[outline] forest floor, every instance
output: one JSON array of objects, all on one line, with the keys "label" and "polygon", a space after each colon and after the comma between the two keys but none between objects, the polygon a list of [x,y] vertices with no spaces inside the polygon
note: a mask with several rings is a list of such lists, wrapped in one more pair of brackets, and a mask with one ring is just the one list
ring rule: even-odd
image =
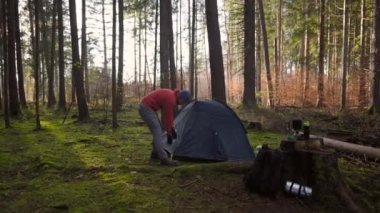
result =
[{"label": "forest floor", "polygon": [[[160,166],[158,161],[150,161],[151,137],[148,129],[140,120],[137,113],[137,105],[132,105],[118,115],[120,128],[113,131],[110,124],[110,112],[108,112],[108,122],[104,122],[106,114],[103,110],[91,110],[91,123],[76,123],[72,115],[76,112],[72,111],[63,125],[64,114],[51,111],[42,111],[41,123],[43,130],[35,131],[35,119],[30,111],[26,110],[22,119],[12,121],[12,128],[6,130],[1,123],[0,130],[0,212],[322,212],[343,212],[347,210],[345,205],[337,199],[330,199],[329,202],[295,198],[280,192],[275,200],[264,198],[246,191],[242,180],[250,165],[231,163],[203,163],[183,162],[177,167],[168,167]],[[311,120],[312,133],[325,135],[329,132],[339,132],[339,137],[358,138],[357,143],[363,143],[359,140],[368,137],[376,141],[379,118],[344,115],[336,115],[315,110],[302,110],[294,108],[283,108],[275,110],[258,110],[254,112],[237,109],[239,116],[245,121],[260,121],[263,125],[263,130],[257,131],[249,130],[248,135],[251,145],[255,147],[260,144],[268,144],[273,148],[277,148],[281,140],[287,136],[287,122],[295,117]],[[380,212],[380,167],[378,162],[349,159],[342,156],[338,161],[341,172],[358,199],[357,202],[364,212]],[[379,142],[368,145],[379,146]]]}]

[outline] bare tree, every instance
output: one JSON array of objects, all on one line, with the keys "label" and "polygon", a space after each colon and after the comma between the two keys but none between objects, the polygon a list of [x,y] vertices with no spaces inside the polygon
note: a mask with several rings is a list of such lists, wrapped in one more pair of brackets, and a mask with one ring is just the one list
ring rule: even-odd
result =
[{"label": "bare tree", "polygon": [[120,110],[122,106],[123,102],[123,94],[124,96],[123,89],[123,66],[124,58],[123,56],[124,48],[124,7],[123,0],[118,0],[119,12],[119,51],[118,68],[117,87],[117,110]]},{"label": "bare tree", "polygon": [[84,80],[83,71],[79,55],[78,36],[77,30],[77,26],[76,9],[75,0],[69,0],[70,19],[71,35],[72,57],[73,77],[75,84],[75,88],[78,106],[78,121],[85,121],[89,119],[89,114],[85,97],[84,86]]},{"label": "bare tree", "polygon": [[225,103],[226,101],[225,83],[223,62],[221,42],[220,35],[219,24],[218,20],[217,1],[215,0],[207,0],[205,5],[206,7],[206,16],[208,37],[209,47],[210,65],[211,75],[211,82],[212,98],[216,99]]},{"label": "bare tree", "polygon": [[40,56],[39,58],[40,52],[40,45],[39,47],[40,39],[40,32],[39,19],[40,13],[39,15],[40,7],[40,0],[35,0],[35,37],[36,35],[34,50],[35,68],[34,66],[35,80],[35,91],[36,99],[35,103],[36,117],[36,130],[40,130],[41,128],[40,120],[39,95],[39,76]]},{"label": "bare tree", "polygon": [[161,88],[169,88],[170,86],[169,71],[169,61],[170,53],[169,44],[170,30],[170,26],[169,13],[170,15],[169,10],[171,9],[171,5],[170,0],[160,0],[160,59],[161,81]]},{"label": "bare tree", "polygon": [[117,120],[117,110],[116,91],[116,7],[117,9],[116,4],[117,0],[113,0],[112,3],[113,7],[112,18],[112,126],[113,128],[117,128],[118,127]]},{"label": "bare tree", "polygon": [[4,0],[2,1],[1,2],[1,23],[0,21],[2,31],[3,57],[3,67],[4,71],[3,84],[2,83],[3,89],[4,109],[4,116],[5,128],[11,128],[9,115],[10,114],[9,109],[9,95],[8,88],[9,90],[8,83],[8,78],[9,74],[8,67],[8,54],[7,41],[8,43],[7,34],[7,18],[6,5],[6,1]]},{"label": "bare tree", "polygon": [[358,96],[359,102],[359,107],[362,109],[366,106],[367,102],[367,93],[365,87],[367,79],[367,70],[368,68],[366,62],[366,41],[365,37],[366,33],[366,23],[365,19],[366,9],[366,0],[361,0],[361,19],[360,28],[361,26],[360,33],[360,46],[361,44],[360,51],[360,65],[359,84],[359,98]]},{"label": "bare tree", "polygon": [[257,0],[259,8],[260,16],[262,31],[263,42],[264,56],[265,63],[266,69],[266,74],[268,85],[268,94],[270,107],[274,107],[273,89],[273,85],[271,75],[270,69],[269,52],[267,36],[267,33],[265,21],[265,16],[262,0]]},{"label": "bare tree", "polygon": [[55,57],[55,46],[56,40],[55,42],[56,34],[56,16],[57,4],[57,0],[54,0],[53,3],[53,9],[52,28],[52,34],[51,38],[52,43],[51,44],[50,61],[50,65],[47,72],[48,76],[48,107],[53,107],[56,103],[56,101],[54,91],[54,77]]},{"label": "bare tree", "polygon": [[373,74],[372,95],[372,105],[370,111],[371,113],[375,114],[379,114],[380,112],[380,0],[376,0],[375,3],[375,8],[374,29],[374,39],[375,37],[374,46],[374,59]]},{"label": "bare tree", "polygon": [[325,0],[320,0],[320,11],[319,40],[319,58],[318,56],[319,61],[318,82],[318,95],[316,107],[323,107],[325,106],[324,99],[324,51],[325,49],[324,45],[325,23]]},{"label": "bare tree", "polygon": [[191,33],[191,37],[188,39],[191,41],[190,44],[190,51],[189,78],[189,86],[191,94],[195,97],[196,93],[195,92],[195,48],[196,26],[196,14],[197,10],[196,5],[196,0],[193,0],[192,7],[192,20]]},{"label": "bare tree", "polygon": [[341,108],[341,110],[345,110],[346,106],[346,97],[347,83],[348,61],[348,54],[349,56],[348,47],[348,37],[349,39],[348,31],[349,25],[348,20],[349,16],[350,0],[344,0],[343,11],[343,35],[342,56],[342,75],[343,73],[342,79]]},{"label": "bare tree", "polygon": [[244,85],[243,100],[243,104],[249,108],[256,107],[257,103],[256,104],[255,85],[255,0],[245,0],[244,9]]},{"label": "bare tree", "polygon": [[154,53],[154,66],[153,70],[154,74],[153,81],[153,90],[157,89],[156,88],[156,78],[157,72],[157,42],[158,20],[158,9],[159,5],[158,1],[160,0],[156,0],[155,9],[155,36]]},{"label": "bare tree", "polygon": [[170,80],[171,88],[174,89],[178,86],[176,84],[177,80],[176,69],[174,53],[174,41],[173,30],[172,11],[172,4],[170,0],[169,2],[168,8],[169,30],[169,52],[170,50],[169,56],[170,74]]},{"label": "bare tree", "polygon": [[58,104],[60,109],[65,111],[66,109],[66,100],[65,95],[66,97],[65,88],[65,83],[64,62],[64,38],[63,15],[62,0],[57,0],[57,4],[58,24],[58,53],[59,67],[58,65],[59,71],[59,104]]},{"label": "bare tree", "polygon": [[16,25],[15,18],[16,14],[15,13],[15,7],[16,1],[11,0],[7,2],[7,7],[8,17],[7,21],[8,39],[7,46],[8,44],[8,71],[9,77],[8,75],[9,97],[9,107],[11,116],[19,116],[21,113],[18,90],[16,72],[16,63],[15,52],[16,54],[15,41]]},{"label": "bare tree", "polygon": [[17,60],[17,68],[18,86],[18,90],[20,98],[20,103],[22,107],[27,108],[27,106],[25,94],[24,81],[22,53],[21,33],[20,32],[19,13],[19,1],[15,0],[15,14],[16,40]]},{"label": "bare tree", "polygon": [[88,63],[87,41],[87,28],[86,24],[87,20],[86,13],[86,0],[82,0],[82,34],[81,46],[82,56],[81,61],[82,59],[82,65],[85,78],[85,90],[86,98],[87,102],[90,102],[89,76]]}]

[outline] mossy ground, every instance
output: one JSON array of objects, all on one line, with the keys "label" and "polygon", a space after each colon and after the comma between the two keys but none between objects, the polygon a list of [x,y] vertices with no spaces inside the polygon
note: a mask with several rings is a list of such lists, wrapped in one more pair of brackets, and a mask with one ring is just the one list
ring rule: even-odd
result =
[{"label": "mossy ground", "polygon": [[[306,203],[294,198],[280,194],[276,200],[270,200],[246,192],[242,180],[248,164],[220,163],[199,163],[181,162],[180,166],[174,168],[160,166],[158,161],[150,161],[151,137],[148,128],[139,120],[136,106],[129,106],[128,109],[118,114],[120,128],[112,130],[110,122],[104,123],[105,111],[91,111],[92,122],[86,123],[78,123],[70,116],[62,125],[63,114],[51,111],[43,111],[41,119],[42,131],[35,131],[35,123],[31,112],[25,111],[25,118],[18,120],[12,120],[12,129],[5,129],[2,123],[0,129],[0,212],[169,212],[173,211],[188,212],[237,212],[268,211],[275,212],[284,211],[293,212],[323,210],[329,212],[330,206],[342,204],[334,203],[324,206]],[[364,166],[353,166],[347,161],[343,163],[343,172],[348,178],[350,184],[354,186],[353,190],[360,194],[361,204],[370,211],[380,210],[379,198],[380,192],[379,172]],[[268,131],[249,131],[248,136],[253,147],[266,143],[275,149],[285,135]]]}]

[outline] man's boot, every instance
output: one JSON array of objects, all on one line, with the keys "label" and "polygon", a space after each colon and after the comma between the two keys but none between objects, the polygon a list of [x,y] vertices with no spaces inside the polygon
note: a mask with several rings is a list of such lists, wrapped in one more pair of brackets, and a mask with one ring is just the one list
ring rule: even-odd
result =
[{"label": "man's boot", "polygon": [[178,161],[169,159],[170,158],[164,158],[160,160],[160,164],[166,166],[176,166],[178,165]]}]

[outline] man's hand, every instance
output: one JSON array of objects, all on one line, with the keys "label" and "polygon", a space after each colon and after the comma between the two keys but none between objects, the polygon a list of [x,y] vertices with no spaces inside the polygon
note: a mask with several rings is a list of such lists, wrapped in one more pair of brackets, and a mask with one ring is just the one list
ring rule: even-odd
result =
[{"label": "man's hand", "polygon": [[168,144],[172,144],[172,141],[173,139],[171,135],[167,135],[167,142]]},{"label": "man's hand", "polygon": [[177,134],[174,128],[173,127],[171,132],[172,138],[176,139],[177,138]]}]

